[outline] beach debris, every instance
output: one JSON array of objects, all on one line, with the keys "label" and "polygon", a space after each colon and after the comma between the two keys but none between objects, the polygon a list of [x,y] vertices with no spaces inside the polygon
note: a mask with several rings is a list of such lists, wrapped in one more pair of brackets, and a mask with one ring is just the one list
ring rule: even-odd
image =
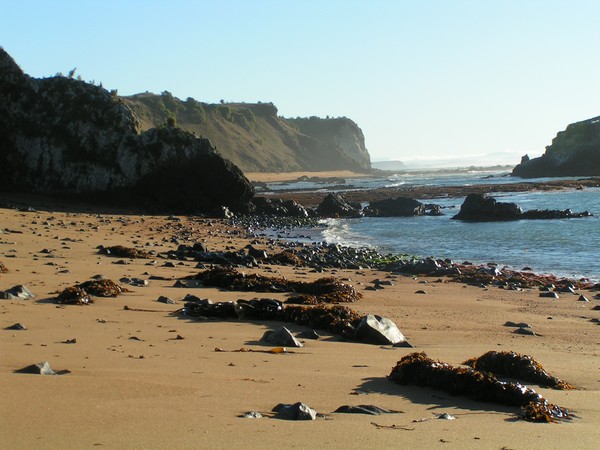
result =
[{"label": "beach debris", "polygon": [[0,291],[0,299],[6,299],[13,300],[24,299],[24,300],[35,297],[35,296],[26,286],[22,285],[16,285],[9,289],[4,291]]},{"label": "beach debris", "polygon": [[164,296],[159,296],[159,299],[158,297],[157,302],[159,302],[167,304],[176,304],[176,302],[172,299],[168,297]]},{"label": "beach debris", "polygon": [[269,343],[270,344],[278,346],[295,347],[300,348],[304,345],[296,339],[291,332],[287,328],[282,326],[274,330],[269,330],[265,332],[260,341]]},{"label": "beach debris", "polygon": [[71,286],[66,288],[62,291],[59,294],[54,300],[59,304],[82,305],[87,305],[93,303],[93,300],[87,292],[79,287],[75,286]]},{"label": "beach debris", "polygon": [[571,418],[569,411],[564,408],[548,403],[543,397],[532,389],[518,383],[500,382],[491,372],[483,372],[470,368],[454,367],[446,363],[433,361],[423,352],[408,354],[400,360],[392,370],[388,378],[392,381],[401,384],[413,384],[443,390],[453,395],[465,395],[475,400],[492,402],[521,407],[520,417],[528,421],[543,422],[552,422]]},{"label": "beach debris", "polygon": [[565,390],[575,389],[575,387],[547,373],[539,362],[535,360],[532,356],[519,354],[511,351],[490,351],[477,358],[473,358],[466,360],[463,364],[467,365],[477,370],[481,371],[490,372],[497,376],[503,376],[529,382],[533,382],[548,387],[556,389]]},{"label": "beach debris", "polygon": [[24,324],[20,323],[16,323],[12,325],[5,328],[5,330],[27,330],[27,328]]},{"label": "beach debris", "polygon": [[66,374],[71,372],[68,370],[54,371],[51,367],[47,360],[39,363],[30,365],[25,367],[21,369],[15,370],[15,373],[33,374],[46,375],[61,375]]},{"label": "beach debris", "polygon": [[76,338],[71,338],[73,339],[69,339],[62,341],[61,342],[61,343],[66,344],[73,344],[77,343],[77,342]]},{"label": "beach debris", "polygon": [[402,413],[403,411],[390,410],[373,405],[358,405],[354,406],[350,405],[343,405],[336,409],[333,413],[342,413],[361,414],[374,415],[389,414],[393,414]]},{"label": "beach debris", "polygon": [[360,341],[375,344],[389,344],[393,345],[407,341],[394,322],[386,318],[375,315],[369,314],[363,317],[356,328],[356,336]]},{"label": "beach debris", "polygon": [[263,418],[263,416],[260,412],[254,411],[249,411],[239,416],[240,418],[255,419]]},{"label": "beach debris", "polygon": [[299,402],[292,404],[284,404],[280,403],[271,410],[276,413],[275,418],[286,420],[316,420],[317,416],[317,412],[304,403]]},{"label": "beach debris", "polygon": [[335,277],[321,278],[311,282],[291,281],[281,277],[269,277],[256,274],[246,274],[229,267],[216,267],[182,279],[183,281],[190,280],[200,281],[205,286],[213,286],[235,291],[274,292],[292,292],[313,295],[319,297],[319,302],[328,303],[337,303],[354,302],[363,296],[351,285],[344,283]]},{"label": "beach debris", "polygon": [[138,259],[148,259],[152,257],[147,251],[138,249],[125,247],[121,245],[106,247],[101,245],[97,247],[100,254],[123,258]]}]

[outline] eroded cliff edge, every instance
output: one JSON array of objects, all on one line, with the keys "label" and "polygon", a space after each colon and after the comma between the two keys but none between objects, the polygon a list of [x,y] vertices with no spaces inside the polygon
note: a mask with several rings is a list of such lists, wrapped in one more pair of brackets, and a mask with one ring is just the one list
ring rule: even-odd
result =
[{"label": "eroded cliff edge", "polygon": [[513,169],[512,175],[524,178],[574,176],[600,176],[600,116],[591,119],[571,124],[563,131],[559,132],[553,140],[551,145],[546,147],[545,154],[538,158],[530,159],[525,156],[520,164]]}]

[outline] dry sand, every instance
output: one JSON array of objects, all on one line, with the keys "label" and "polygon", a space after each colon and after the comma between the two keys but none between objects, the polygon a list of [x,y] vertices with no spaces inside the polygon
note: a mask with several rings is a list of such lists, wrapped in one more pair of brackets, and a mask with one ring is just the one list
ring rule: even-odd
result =
[{"label": "dry sand", "polygon": [[[44,208],[29,213],[0,208],[0,260],[10,271],[0,275],[0,291],[23,283],[37,295],[31,300],[0,300],[0,447],[8,449],[33,448],[420,448],[597,448],[600,436],[600,327],[588,321],[600,313],[590,309],[600,301],[578,302],[576,296],[564,296],[558,300],[539,298],[536,290],[523,292],[471,287],[432,278],[398,277],[394,285],[379,292],[364,290],[369,280],[386,275],[378,272],[338,271],[333,275],[349,279],[365,296],[351,307],[391,318],[417,348],[394,348],[345,342],[329,335],[289,354],[228,352],[244,347],[259,350],[270,349],[256,342],[273,323],[232,321],[199,322],[169,315],[180,306],[157,303],[160,294],[179,300],[188,293],[216,300],[265,297],[261,294],[220,291],[212,288],[192,289],[173,288],[173,281],[151,281],[148,287],[128,287],[132,291],[115,298],[100,298],[88,306],[58,306],[50,300],[61,289],[100,274],[116,281],[125,276],[147,278],[151,275],[178,277],[196,272],[192,261],[163,268],[164,260],[129,260],[127,265],[113,264],[119,259],[97,254],[96,245],[120,245],[158,250],[176,249],[178,243],[205,241],[211,250],[245,246],[247,241],[215,220],[211,226],[194,218],[181,217],[181,223],[166,217],[66,212]],[[572,409],[578,417],[569,423],[544,424],[514,421],[515,408],[477,402],[430,389],[395,385],[385,378],[403,355],[417,350],[454,365],[490,350],[512,350],[534,356],[549,372],[579,387],[575,392],[538,388],[550,402]],[[381,416],[337,414],[310,422],[237,418],[239,414],[253,410],[267,414],[276,404],[301,401],[328,415],[341,405],[371,404],[404,412]],[[72,373],[60,376],[20,375],[12,371],[47,359],[55,370],[68,369]],[[323,275],[296,268],[271,266],[274,272],[294,279],[311,280]],[[517,335],[502,324],[506,321],[528,322],[541,337]],[[4,330],[17,321],[27,325],[25,332]],[[457,417],[452,421],[434,419],[434,414],[446,412]],[[160,312],[124,311],[123,306]],[[425,288],[427,296],[414,293]],[[61,343],[76,338],[76,344]]]}]

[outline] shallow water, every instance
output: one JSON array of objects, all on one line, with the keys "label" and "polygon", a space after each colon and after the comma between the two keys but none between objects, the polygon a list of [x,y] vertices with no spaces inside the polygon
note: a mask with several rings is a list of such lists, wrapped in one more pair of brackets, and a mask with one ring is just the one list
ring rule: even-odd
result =
[{"label": "shallow water", "polygon": [[348,245],[376,247],[383,251],[424,257],[449,258],[459,262],[467,260],[474,263],[485,263],[492,262],[515,269],[531,268],[537,273],[549,273],[576,278],[585,277],[600,281],[600,189],[594,189],[500,194],[493,196],[500,201],[515,202],[524,210],[535,209],[570,209],[575,212],[590,211],[595,217],[574,219],[471,223],[451,220],[452,216],[458,212],[465,198],[430,200],[444,207],[444,216],[436,217],[336,219],[328,221],[329,226],[322,231],[322,240]]}]

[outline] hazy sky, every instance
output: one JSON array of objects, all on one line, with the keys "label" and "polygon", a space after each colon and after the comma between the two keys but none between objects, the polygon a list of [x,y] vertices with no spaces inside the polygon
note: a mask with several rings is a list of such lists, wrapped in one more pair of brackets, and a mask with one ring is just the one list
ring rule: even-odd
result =
[{"label": "hazy sky", "polygon": [[0,43],[24,70],[37,78],[77,68],[77,74],[125,95],[146,91],[158,93],[167,90],[182,99],[190,97],[207,102],[229,101],[274,102],[282,116],[347,116],[363,129],[372,159],[450,158],[504,152],[510,153],[510,162],[517,163],[522,153],[541,154],[557,132],[570,123],[600,115],[600,0],[480,0],[464,1],[442,0],[235,0],[159,1],[149,0],[55,1],[0,0]]}]

